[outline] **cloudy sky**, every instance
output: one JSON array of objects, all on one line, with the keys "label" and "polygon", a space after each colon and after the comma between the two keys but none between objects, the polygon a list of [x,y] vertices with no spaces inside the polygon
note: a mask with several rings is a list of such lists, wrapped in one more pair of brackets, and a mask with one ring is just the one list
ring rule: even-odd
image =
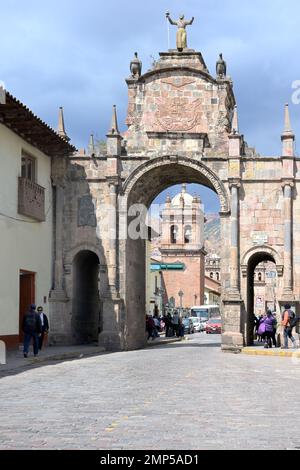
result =
[{"label": "cloudy sky", "polygon": [[[68,133],[77,147],[85,146],[92,131],[99,139],[104,137],[109,126],[112,104],[118,104],[120,126],[123,130],[127,103],[127,91],[124,79],[129,75],[129,63],[135,51],[139,52],[145,71],[151,66],[151,56],[157,59],[159,51],[168,49],[165,13],[168,9],[175,18],[182,12],[188,17],[195,16],[195,22],[188,32],[189,46],[202,52],[210,70],[213,75],[218,54],[222,52],[227,62],[228,72],[233,79],[240,115],[240,125],[248,143],[264,155],[275,155],[280,153],[280,136],[283,124],[283,107],[285,102],[290,102],[294,130],[300,134],[300,105],[292,104],[292,83],[300,78],[299,28],[300,0],[158,0],[143,2],[139,0],[84,0],[53,0],[49,2],[37,0],[1,0],[0,80],[4,82],[7,89],[49,124],[56,128],[58,106],[64,106]],[[176,27],[171,29],[171,47],[175,46]]]}]

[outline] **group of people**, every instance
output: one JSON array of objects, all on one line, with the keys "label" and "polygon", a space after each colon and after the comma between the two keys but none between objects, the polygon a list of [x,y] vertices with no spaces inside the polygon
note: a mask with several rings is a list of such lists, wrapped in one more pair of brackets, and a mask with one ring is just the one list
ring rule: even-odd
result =
[{"label": "group of people", "polygon": [[28,357],[31,341],[33,341],[33,346],[34,356],[37,357],[40,350],[42,350],[44,340],[45,336],[49,331],[49,322],[47,317],[43,311],[43,307],[36,307],[36,305],[32,304],[29,309],[27,313],[23,317],[22,329],[24,336],[24,357],[27,358]]},{"label": "group of people", "polygon": [[146,315],[146,331],[148,335],[148,341],[150,338],[153,340],[158,337],[160,332],[165,333],[165,337],[171,337],[175,336],[182,339],[184,338],[184,327],[182,319],[177,311],[173,312],[173,316],[169,313],[159,317],[159,312],[155,312],[154,316],[150,315]]},{"label": "group of people", "polygon": [[[279,347],[279,345],[276,337],[277,335],[278,322],[275,314],[270,310],[263,316],[255,317],[255,331],[257,339],[265,343],[264,347],[266,348]],[[291,340],[295,349],[297,348],[297,344],[296,340],[293,336],[293,330],[297,325],[297,318],[290,305],[286,304],[284,307],[284,311],[282,315],[282,320],[281,324],[283,329],[283,335],[284,343],[281,347],[283,349],[288,349],[288,340]]]}]

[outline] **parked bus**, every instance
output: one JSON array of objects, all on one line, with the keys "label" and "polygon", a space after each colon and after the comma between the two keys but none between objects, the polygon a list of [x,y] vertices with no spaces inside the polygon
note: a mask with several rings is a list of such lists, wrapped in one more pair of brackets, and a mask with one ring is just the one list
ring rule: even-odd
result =
[{"label": "parked bus", "polygon": [[198,317],[202,322],[207,321],[212,318],[220,318],[221,316],[220,307],[217,305],[204,305],[200,306],[195,306],[191,308],[191,317]]}]

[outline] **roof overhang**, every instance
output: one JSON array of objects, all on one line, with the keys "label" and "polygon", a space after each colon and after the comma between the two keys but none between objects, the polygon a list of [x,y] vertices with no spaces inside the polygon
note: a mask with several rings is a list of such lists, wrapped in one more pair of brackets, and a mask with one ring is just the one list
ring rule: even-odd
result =
[{"label": "roof overhang", "polygon": [[0,108],[0,123],[1,123],[10,129],[30,144],[37,148],[45,154],[51,157],[57,157],[68,156],[76,151],[76,148],[61,137],[49,126],[39,118],[29,109],[8,92],[0,88],[1,93]]}]

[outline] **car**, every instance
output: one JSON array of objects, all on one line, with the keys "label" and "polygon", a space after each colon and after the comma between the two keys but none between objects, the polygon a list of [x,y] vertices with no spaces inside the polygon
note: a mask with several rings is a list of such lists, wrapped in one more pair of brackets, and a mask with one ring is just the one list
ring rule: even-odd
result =
[{"label": "car", "polygon": [[194,324],[191,318],[184,318],[182,321],[182,323],[184,327],[184,334],[193,334],[195,332],[194,328]]},{"label": "car", "polygon": [[194,317],[190,317],[190,319],[193,323],[194,328],[194,332],[201,332],[201,327],[202,329],[201,323],[199,319],[200,318]]},{"label": "car", "polygon": [[222,332],[222,322],[221,318],[213,318],[209,320],[208,321],[206,325],[206,334],[221,334]]}]

